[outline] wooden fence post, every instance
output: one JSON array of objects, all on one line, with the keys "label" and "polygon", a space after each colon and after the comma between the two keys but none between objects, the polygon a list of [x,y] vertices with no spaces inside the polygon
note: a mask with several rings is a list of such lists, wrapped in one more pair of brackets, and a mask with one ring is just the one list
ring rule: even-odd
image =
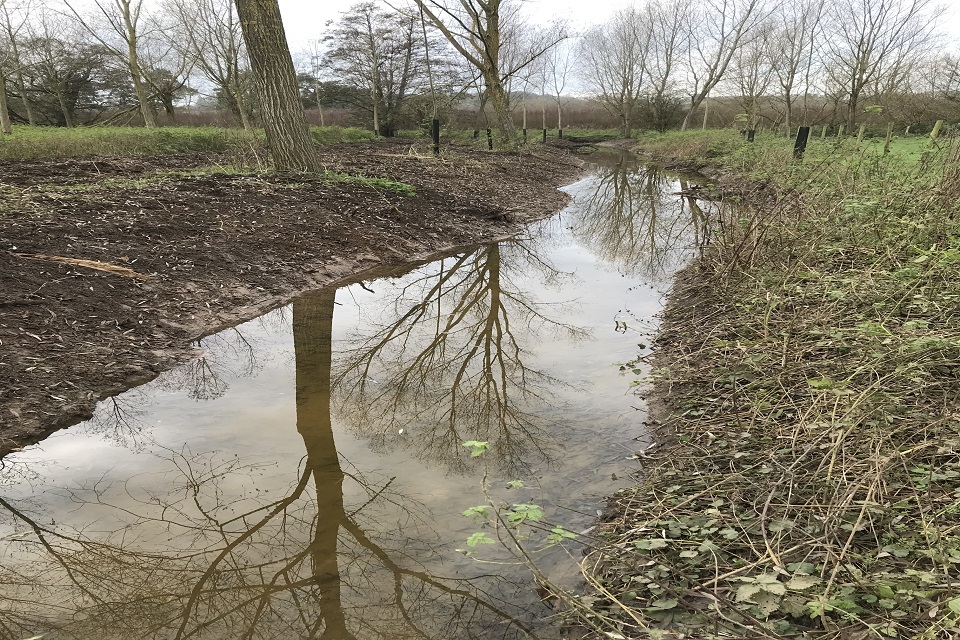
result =
[{"label": "wooden fence post", "polygon": [[793,154],[796,159],[802,159],[806,148],[810,133],[811,128],[808,126],[802,126],[798,128]]}]

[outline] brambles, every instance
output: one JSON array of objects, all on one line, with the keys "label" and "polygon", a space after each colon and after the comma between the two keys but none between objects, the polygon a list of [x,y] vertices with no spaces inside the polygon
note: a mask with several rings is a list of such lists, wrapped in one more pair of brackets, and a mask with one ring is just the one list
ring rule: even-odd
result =
[{"label": "brambles", "polygon": [[666,405],[661,433],[665,444],[647,456],[646,479],[617,498],[617,517],[607,525],[608,547],[587,558],[604,590],[593,606],[598,615],[617,618],[616,632],[628,637],[661,629],[682,630],[701,638],[802,636],[807,637],[944,637],[958,633],[960,601],[960,439],[955,399],[960,395],[960,297],[958,203],[943,196],[947,153],[934,149],[924,163],[851,146],[813,145],[803,165],[783,158],[775,140],[742,147],[710,164],[753,180],[738,193],[758,207],[721,221],[717,242],[697,267],[701,277],[682,279],[667,310],[653,386]]}]

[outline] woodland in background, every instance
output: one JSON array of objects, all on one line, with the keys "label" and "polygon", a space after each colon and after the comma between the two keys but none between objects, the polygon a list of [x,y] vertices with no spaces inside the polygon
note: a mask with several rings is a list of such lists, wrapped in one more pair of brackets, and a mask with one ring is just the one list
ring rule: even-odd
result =
[{"label": "woodland in background", "polygon": [[[960,122],[960,61],[956,44],[942,29],[950,19],[929,0],[844,0],[826,5],[810,0],[788,3],[771,0],[651,0],[620,11],[580,33],[561,23],[535,24],[525,17],[522,0],[455,3],[438,0],[420,0],[394,10],[379,2],[361,1],[322,27],[307,50],[293,51],[301,101],[311,124],[363,126],[385,137],[425,127],[436,116],[446,128],[477,129],[493,127],[512,139],[520,128],[617,128],[625,136],[636,130],[727,126],[789,130],[797,125],[844,125],[847,132],[862,123],[924,133],[938,120]],[[258,127],[260,110],[236,10],[232,0],[97,0],[89,4],[63,0],[0,0],[0,127],[6,133],[16,124],[70,127],[98,124]],[[455,28],[464,16],[483,26],[473,33]],[[470,48],[481,35],[487,47]]]}]

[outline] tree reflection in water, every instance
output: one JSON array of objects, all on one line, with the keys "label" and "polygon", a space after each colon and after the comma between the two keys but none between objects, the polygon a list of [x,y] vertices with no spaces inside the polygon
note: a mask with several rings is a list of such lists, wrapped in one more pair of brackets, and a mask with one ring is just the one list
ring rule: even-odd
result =
[{"label": "tree reflection in water", "polygon": [[[111,481],[103,480],[72,490],[43,487],[39,478],[8,478],[10,483],[31,481],[48,502],[70,502],[74,526],[53,522],[46,508],[31,500],[0,499],[5,521],[4,560],[0,570],[0,639],[33,636],[91,638],[327,638],[332,639],[483,638],[495,627],[497,637],[533,637],[508,611],[517,609],[467,579],[430,576],[422,567],[423,551],[429,551],[429,540],[423,540],[428,519],[418,514],[415,500],[398,494],[391,481],[370,482],[357,472],[346,473],[334,440],[330,408],[334,290],[308,294],[293,303],[293,329],[296,358],[297,428],[306,450],[294,483],[284,493],[258,489],[258,479],[275,471],[273,464],[251,463],[229,455],[166,451],[170,471]],[[360,497],[348,506],[345,494]]]},{"label": "tree reflection in water", "polygon": [[[294,301],[291,318],[296,362],[296,428],[306,453],[298,462],[261,462],[261,457],[162,449],[145,442],[145,403],[127,396],[103,404],[88,429],[151,458],[151,472],[106,474],[80,487],[58,487],[55,466],[25,469],[15,457],[2,461],[0,507],[0,640],[44,634],[48,638],[314,638],[367,639],[524,637],[530,635],[509,599],[515,594],[495,582],[434,575],[440,562],[431,547],[441,545],[428,513],[393,480],[363,475],[338,454],[330,403],[363,436],[384,448],[409,446],[418,454],[456,468],[468,454],[460,444],[466,440],[489,440],[491,458],[512,476],[551,458],[551,446],[562,446],[562,430],[547,429],[563,412],[555,393],[561,382],[544,371],[533,353],[559,335],[576,339],[584,332],[562,320],[566,309],[542,302],[544,290],[561,283],[566,276],[538,257],[525,241],[482,247],[405,276],[379,319],[364,310],[364,325],[334,360],[332,345],[334,291],[320,291]],[[668,206],[657,191],[665,182],[656,172],[623,165],[584,184],[594,192],[578,198],[573,232],[624,274],[662,276],[686,248],[701,238],[705,214],[690,200]],[[214,400],[239,378],[259,372],[265,360],[252,339],[237,330],[204,340],[207,352],[192,365],[160,377],[158,388],[185,391],[190,400]],[[264,424],[264,439],[285,427]]]},{"label": "tree reflection in water", "polygon": [[[564,276],[520,241],[502,245],[494,244],[440,262],[439,270],[429,269],[404,282],[378,321],[374,310],[364,309],[365,326],[349,342],[336,366],[339,373],[334,386],[340,411],[359,433],[371,439],[380,450],[406,446],[420,457],[438,461],[452,469],[461,469],[468,454],[461,445],[466,440],[490,442],[489,457],[507,473],[516,475],[551,458],[550,447],[558,444],[545,433],[551,414],[562,415],[553,391],[564,383],[529,364],[535,349],[558,332],[576,340],[586,334],[582,329],[556,319],[563,314],[563,306],[538,302],[536,289],[553,285]],[[521,285],[513,280],[521,275],[526,279]]]},{"label": "tree reflection in water", "polygon": [[651,281],[658,281],[670,276],[691,257],[691,250],[706,246],[708,214],[689,193],[689,184],[682,178],[679,183],[681,198],[671,191],[677,183],[653,165],[638,163],[634,156],[624,153],[613,162],[606,163],[575,195],[573,235],[585,246],[589,247],[600,258],[610,263],[624,276],[644,278]]}]

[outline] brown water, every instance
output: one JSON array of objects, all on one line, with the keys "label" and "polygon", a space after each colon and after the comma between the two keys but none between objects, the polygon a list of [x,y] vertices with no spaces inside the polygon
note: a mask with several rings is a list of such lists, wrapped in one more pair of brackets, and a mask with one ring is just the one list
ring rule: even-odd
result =
[{"label": "brown water", "polygon": [[[319,638],[352,639],[558,637],[556,615],[541,599],[508,534],[460,515],[474,505],[537,504],[550,522],[577,532],[588,528],[603,502],[637,467],[631,455],[644,435],[644,409],[615,364],[643,353],[671,276],[702,241],[705,214],[695,203],[676,194],[682,183],[619,155],[609,165],[568,188],[575,202],[514,241],[484,246],[375,280],[307,294],[273,313],[202,340],[197,359],[145,385],[100,403],[95,418],[3,460],[0,476],[0,638]],[[571,587],[577,585],[578,542],[540,552],[547,533],[524,524],[522,544],[549,577]],[[479,531],[508,543],[468,545],[466,539]],[[488,442],[486,453],[472,458],[464,441]]]}]

